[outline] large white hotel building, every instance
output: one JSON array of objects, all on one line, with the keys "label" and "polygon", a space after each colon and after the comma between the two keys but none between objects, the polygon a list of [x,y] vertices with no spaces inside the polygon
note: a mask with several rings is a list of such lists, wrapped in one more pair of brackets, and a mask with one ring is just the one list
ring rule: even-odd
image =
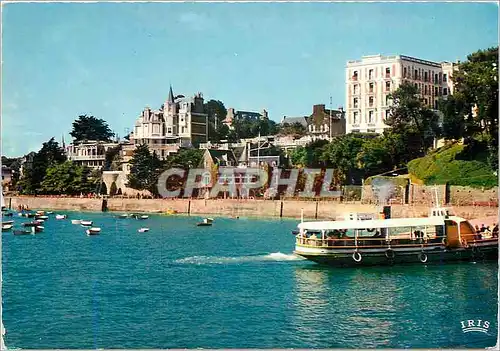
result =
[{"label": "large white hotel building", "polygon": [[450,62],[444,62],[438,63],[402,55],[392,56],[374,55],[370,56],[363,56],[361,60],[348,61],[346,69],[346,132],[367,132],[382,133],[388,126],[383,123],[388,114],[391,102],[387,95],[396,89],[402,82],[407,81],[417,86],[424,101],[430,108],[437,109],[437,100],[453,93],[453,86],[450,77],[456,65]]}]

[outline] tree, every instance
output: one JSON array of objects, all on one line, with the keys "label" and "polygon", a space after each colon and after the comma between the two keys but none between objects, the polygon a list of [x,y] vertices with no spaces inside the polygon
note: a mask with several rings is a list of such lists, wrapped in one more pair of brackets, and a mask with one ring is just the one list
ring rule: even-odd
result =
[{"label": "tree", "polygon": [[218,142],[222,139],[227,135],[228,130],[222,129],[224,125],[222,121],[226,119],[227,111],[222,101],[212,99],[204,103],[204,111],[208,116],[208,137],[210,141],[214,142]]},{"label": "tree", "polygon": [[46,174],[40,186],[40,192],[46,194],[60,194],[75,195],[83,193],[90,193],[94,192],[101,178],[91,176],[91,171],[88,167],[75,165],[71,161],[67,161],[59,164],[54,164],[47,169]]},{"label": "tree", "polygon": [[306,135],[307,131],[305,126],[298,122],[294,122],[296,123],[288,124],[290,123],[285,123],[280,127],[278,131],[277,131],[279,135],[289,135],[297,138]]},{"label": "tree", "polygon": [[195,168],[199,166],[203,157],[204,150],[196,149],[179,149],[178,153],[170,154],[165,161],[165,168],[167,169],[176,167],[184,169]]},{"label": "tree", "polygon": [[22,178],[19,181],[18,187],[23,194],[35,194],[40,191],[41,184],[46,174],[47,169],[52,166],[62,163],[67,159],[63,151],[55,140],[52,138],[47,142],[43,143],[42,147],[33,157],[32,167],[24,169]]},{"label": "tree", "polygon": [[385,123],[393,128],[395,132],[403,133],[408,132],[413,133],[419,136],[421,152],[423,152],[432,145],[435,137],[441,133],[438,124],[438,115],[424,105],[419,94],[418,88],[410,83],[405,82],[395,91],[388,96],[393,100],[389,115]]},{"label": "tree", "polygon": [[343,136],[335,137],[332,142],[325,146],[323,153],[321,156],[321,161],[328,162],[334,166],[334,179],[337,184],[350,184],[359,182],[362,175],[362,172],[358,163],[357,157],[365,142],[364,138],[357,135],[349,134]]},{"label": "tree", "polygon": [[121,144],[116,146],[108,149],[105,153],[105,163],[103,169],[109,171],[119,171],[121,168],[121,164],[122,158],[120,153],[121,149]]},{"label": "tree", "polygon": [[99,119],[93,116],[81,115],[73,123],[73,129],[70,135],[77,141],[87,140],[106,141],[110,141],[114,134],[111,130],[108,125],[103,119]]},{"label": "tree", "polygon": [[498,66],[499,62],[498,53],[498,46],[484,50],[480,50],[469,55],[466,62],[461,63],[452,78],[454,85],[454,96],[464,102],[467,117],[465,131],[466,143],[474,136],[478,134],[484,134],[487,138],[487,144],[489,156],[488,161],[493,170],[497,170],[498,166],[498,83]]},{"label": "tree", "polygon": [[304,167],[308,167],[307,166],[309,162],[308,157],[308,151],[305,147],[299,146],[292,151],[290,155],[290,159],[292,164],[293,165],[300,168]]},{"label": "tree", "polygon": [[466,104],[462,98],[451,95],[446,99],[440,100],[438,104],[439,110],[443,113],[442,136],[447,140],[457,140],[465,136],[466,128],[466,117],[468,114],[466,110]]},{"label": "tree", "polygon": [[162,171],[162,163],[154,151],[152,155],[146,144],[141,144],[136,147],[132,158],[130,161],[131,166],[130,173],[128,176],[128,186],[134,189],[141,190],[147,190],[156,196],[158,193],[157,184],[159,176]]}]

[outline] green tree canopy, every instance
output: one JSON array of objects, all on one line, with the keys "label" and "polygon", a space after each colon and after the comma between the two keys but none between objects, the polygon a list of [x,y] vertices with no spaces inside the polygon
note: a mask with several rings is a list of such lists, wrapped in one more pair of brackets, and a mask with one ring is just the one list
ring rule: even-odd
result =
[{"label": "green tree canopy", "polygon": [[23,168],[23,175],[19,181],[18,186],[22,194],[35,194],[41,191],[41,183],[44,178],[49,167],[62,163],[67,159],[64,152],[57,142],[52,138],[47,142],[43,143],[42,147],[33,157],[33,161],[30,167]]},{"label": "green tree canopy", "polygon": [[132,158],[130,161],[131,166],[130,173],[128,176],[128,186],[134,189],[141,190],[147,190],[156,196],[158,193],[157,184],[159,176],[162,171],[162,163],[154,151],[152,155],[147,145],[145,144],[141,144],[136,147]]},{"label": "green tree canopy", "polygon": [[100,181],[100,177],[96,174],[92,172],[90,168],[83,166],[79,166],[70,161],[58,164],[54,164],[47,168],[46,174],[40,186],[40,192],[46,194],[59,194],[74,195],[92,193],[95,191]]},{"label": "green tree canopy", "polygon": [[288,124],[290,123],[285,123],[277,130],[278,134],[283,135],[289,135],[298,138],[306,135],[307,133],[306,127],[300,123],[298,122],[294,122],[296,123]]},{"label": "green tree canopy", "polygon": [[204,150],[196,149],[180,149],[177,153],[171,154],[167,157],[165,164],[166,169],[175,167],[184,169],[195,168],[199,166],[203,157]]},{"label": "green tree canopy", "polygon": [[389,94],[389,98],[393,100],[389,115],[385,123],[390,126],[396,133],[406,133],[410,132],[419,136],[421,152],[425,152],[433,143],[434,138],[440,135],[440,129],[438,125],[438,115],[423,104],[422,99],[419,94],[418,88],[412,84],[407,82],[400,85],[397,90]]},{"label": "green tree canopy", "polygon": [[106,141],[110,141],[114,134],[111,130],[108,125],[103,119],[99,119],[93,116],[81,115],[73,123],[73,128],[70,134],[76,141],[89,140]]},{"label": "green tree canopy", "polygon": [[325,146],[321,159],[324,162],[329,162],[334,168],[334,176],[337,184],[350,184],[358,182],[360,175],[362,172],[358,163],[357,157],[361,150],[366,139],[355,134],[348,134],[346,135],[333,138],[332,142]]},{"label": "green tree canopy", "polygon": [[[484,50],[480,50],[469,55],[466,61],[460,64],[458,69],[453,75],[452,79],[454,83],[454,98],[462,102],[467,115],[464,136],[469,140],[477,134],[483,134],[487,137],[487,141],[489,156],[488,161],[491,167],[496,170],[498,167],[498,103],[498,66],[499,62],[498,53],[498,46]],[[476,113],[472,113],[474,109]]]}]

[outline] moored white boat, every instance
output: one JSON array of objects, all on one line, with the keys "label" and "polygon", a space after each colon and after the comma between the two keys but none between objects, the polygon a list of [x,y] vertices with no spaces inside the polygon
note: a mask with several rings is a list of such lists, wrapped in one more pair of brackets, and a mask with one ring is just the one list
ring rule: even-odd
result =
[{"label": "moored white boat", "polygon": [[2,231],[8,231],[12,229],[13,225],[14,224],[2,224]]},{"label": "moored white boat", "polygon": [[474,229],[467,220],[454,216],[450,216],[446,215],[422,218],[403,218],[360,220],[334,221],[301,222],[298,226],[299,232],[296,236],[295,254],[318,263],[340,266],[377,265],[389,265],[407,263],[428,264],[426,263],[466,260],[489,259],[498,259],[498,238],[483,239],[476,234]]},{"label": "moored white boat", "polygon": [[81,220],[77,220],[75,219],[70,221],[72,222],[70,223],[78,225],[81,224]]},{"label": "moored white boat", "polygon": [[89,221],[81,220],[80,223],[82,226],[92,226],[93,222],[91,221]]},{"label": "moored white boat", "polygon": [[87,235],[97,235],[101,232],[101,228],[97,227],[93,227],[86,230]]},{"label": "moored white boat", "polygon": [[66,219],[67,217],[67,215],[56,214],[55,218],[58,220]]},{"label": "moored white boat", "polygon": [[140,228],[138,231],[138,232],[143,233],[144,232],[148,232],[149,230],[149,228]]}]

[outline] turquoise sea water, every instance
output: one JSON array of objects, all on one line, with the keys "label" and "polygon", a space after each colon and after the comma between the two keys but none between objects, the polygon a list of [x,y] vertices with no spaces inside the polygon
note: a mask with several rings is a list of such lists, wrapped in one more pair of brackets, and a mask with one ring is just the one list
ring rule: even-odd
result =
[{"label": "turquoise sea water", "polygon": [[[65,212],[73,219],[90,219],[103,230],[100,236],[87,237],[81,226],[52,218],[46,222],[44,232],[34,236],[16,236],[8,232],[2,233],[3,253],[3,320],[7,333],[5,338],[8,348],[332,348],[377,347],[400,348],[470,347],[479,348],[495,345],[497,334],[497,311],[498,269],[496,263],[470,263],[429,266],[422,265],[398,267],[337,269],[322,266],[293,257],[294,238],[289,232],[297,226],[297,221],[216,218],[213,227],[195,227],[200,217],[152,216],[144,221],[116,218],[114,214]],[[489,320],[489,333],[462,333],[460,321],[469,319]],[[151,228],[149,233],[136,232],[142,225]]]}]

